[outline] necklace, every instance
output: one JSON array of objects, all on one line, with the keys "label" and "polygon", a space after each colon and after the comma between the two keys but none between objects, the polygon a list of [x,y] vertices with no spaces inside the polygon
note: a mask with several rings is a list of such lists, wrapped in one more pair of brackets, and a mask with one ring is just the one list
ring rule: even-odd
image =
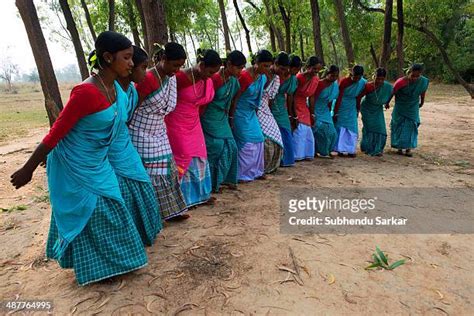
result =
[{"label": "necklace", "polygon": [[226,82],[227,79],[225,75],[225,69],[223,69],[222,74],[224,85],[226,85],[227,84],[226,88],[226,92],[225,93],[224,98],[227,98],[229,96],[230,92],[230,85],[228,84]]},{"label": "necklace", "polygon": [[195,69],[191,68],[191,71],[193,83],[193,88],[195,97],[197,98],[197,94],[195,86],[196,82],[195,81],[194,70]]},{"label": "necklace", "polygon": [[157,74],[158,78],[159,78],[160,86],[161,88],[163,83],[162,79],[161,75],[160,75],[156,65],[155,65],[154,69],[156,74]]},{"label": "necklace", "polygon": [[[100,75],[101,74],[97,74],[93,76],[96,78],[98,78],[99,82],[102,86],[105,91],[109,102],[112,104],[112,99],[109,93],[109,89],[106,86],[103,80]],[[114,99],[116,96],[116,92],[114,87]]]}]

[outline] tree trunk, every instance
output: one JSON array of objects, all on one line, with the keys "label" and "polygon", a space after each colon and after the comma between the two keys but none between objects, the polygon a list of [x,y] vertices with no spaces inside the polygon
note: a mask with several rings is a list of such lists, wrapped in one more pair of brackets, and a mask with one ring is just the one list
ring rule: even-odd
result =
[{"label": "tree trunk", "polygon": [[300,46],[301,58],[303,60],[305,60],[304,43],[303,33],[300,30],[299,35]]},{"label": "tree trunk", "polygon": [[109,0],[108,3],[109,12],[108,13],[108,28],[110,31],[114,31],[115,29],[115,0]]},{"label": "tree trunk", "polygon": [[16,0],[16,5],[23,21],[36,63],[45,100],[45,107],[48,115],[50,126],[54,123],[63,107],[60,92],[44,36],[39,21],[36,9],[32,0]]},{"label": "tree trunk", "polygon": [[275,15],[274,11],[268,1],[270,0],[263,0],[263,2],[265,6],[266,13],[269,19],[269,22],[270,26],[273,30],[277,43],[278,50],[283,51],[285,50],[285,46],[283,36],[281,30],[274,24],[272,19]]},{"label": "tree trunk", "polygon": [[147,34],[148,47],[152,48],[154,43],[165,44],[168,40],[167,26],[166,19],[165,10],[163,0],[141,0],[144,15]]},{"label": "tree trunk", "polygon": [[141,0],[135,0],[135,4],[139,13],[141,26],[143,34],[143,43],[146,51],[150,53],[148,42],[148,38],[145,20],[145,18],[142,5]]},{"label": "tree trunk", "polygon": [[386,68],[391,54],[391,34],[392,24],[393,4],[393,0],[386,0],[385,5],[384,31],[382,46],[382,50],[380,58],[380,67]]},{"label": "tree trunk", "polygon": [[129,22],[129,25],[132,33],[133,39],[135,45],[140,47],[140,37],[138,29],[136,16],[134,10],[132,0],[125,0],[125,4]]},{"label": "tree trunk", "polygon": [[379,62],[378,58],[376,54],[376,52],[372,44],[372,42],[370,46],[370,51],[372,58],[374,62],[375,67],[378,68],[379,66]]},{"label": "tree trunk", "polygon": [[347,60],[349,65],[349,67],[353,65],[355,61],[354,53],[352,44],[347,24],[346,19],[344,13],[344,9],[342,0],[334,0],[334,2],[336,9],[338,18],[340,25],[342,37],[346,53]]},{"label": "tree trunk", "polygon": [[275,33],[272,27],[270,25],[269,27],[269,31],[271,47],[272,51],[275,52],[277,50],[276,46]]},{"label": "tree trunk", "polygon": [[[465,89],[470,95],[474,100],[474,85],[467,82],[463,79],[459,73],[454,67],[444,47],[443,42],[437,38],[437,36],[423,25],[419,26],[412,24],[408,23],[404,23],[404,27],[410,28],[422,33],[435,44],[438,48],[443,59],[443,60],[448,67],[452,74],[456,79]],[[385,13],[384,9],[375,8],[371,8],[364,5],[359,0],[355,0],[357,5],[358,5],[365,10],[370,12],[374,12]],[[399,23],[398,19],[393,18],[391,22]]]},{"label": "tree trunk", "polygon": [[223,28],[224,37],[225,45],[225,49],[228,53],[229,52],[231,51],[231,47],[229,33],[229,28],[226,15],[226,10],[224,2],[224,0],[218,0],[219,4],[220,11],[222,24]]},{"label": "tree trunk", "polygon": [[404,50],[403,46],[404,26],[403,1],[404,0],[397,0],[397,19],[398,19],[397,23],[398,27],[397,36],[397,57],[398,61],[397,66],[397,71],[399,76],[403,76],[404,72],[403,70],[404,66]]},{"label": "tree trunk", "polygon": [[244,28],[247,43],[250,54],[252,51],[250,36],[250,32],[241,13],[238,5],[237,0],[233,0],[233,2],[235,9],[243,28]]},{"label": "tree trunk", "polygon": [[332,35],[330,34],[329,33],[329,37],[333,51],[334,57],[334,61],[335,65],[339,65],[339,61],[336,47],[334,39]]},{"label": "tree trunk", "polygon": [[81,4],[83,8],[88,26],[91,34],[94,41],[94,43],[97,37],[94,28],[87,5],[85,1],[86,0],[81,0]]},{"label": "tree trunk", "polygon": [[68,31],[71,37],[75,51],[81,76],[83,80],[89,77],[89,71],[87,66],[83,49],[79,35],[73,18],[72,13],[67,0],[59,0],[59,3],[63,12],[64,17],[66,22]]},{"label": "tree trunk", "polygon": [[320,13],[319,4],[318,0],[310,0],[312,19],[313,29],[314,49],[316,56],[318,56],[322,61],[324,65],[324,58],[322,42],[321,29]]},{"label": "tree trunk", "polygon": [[290,12],[286,11],[283,5],[278,5],[285,28],[285,37],[286,41],[285,45],[287,53],[291,53],[292,49],[291,44],[291,23]]}]

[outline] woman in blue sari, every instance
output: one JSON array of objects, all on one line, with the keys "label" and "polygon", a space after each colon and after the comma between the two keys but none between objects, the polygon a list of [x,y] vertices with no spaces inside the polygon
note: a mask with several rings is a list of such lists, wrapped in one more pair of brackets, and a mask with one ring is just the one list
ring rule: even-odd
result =
[{"label": "woman in blue sari", "polygon": [[382,156],[384,148],[386,143],[387,135],[384,113],[384,105],[387,109],[387,103],[391,96],[393,88],[389,82],[385,81],[386,75],[386,70],[383,68],[378,68],[375,73],[374,81],[366,84],[364,90],[358,98],[358,104],[364,95],[360,108],[363,126],[362,130],[361,151],[371,156]]},{"label": "woman in blue sari", "polygon": [[331,152],[336,144],[338,135],[334,125],[331,114],[332,102],[337,99],[339,91],[337,80],[339,76],[339,69],[336,65],[331,65],[326,72],[324,79],[320,80],[317,88],[310,105],[311,121],[315,142],[315,152],[318,157],[325,158],[333,158]]},{"label": "woman in blue sari", "polygon": [[[294,108],[293,97],[298,85],[298,81],[295,75],[301,70],[301,59],[296,59],[294,55],[289,61],[289,71],[286,76],[281,75],[280,79],[281,83],[277,94],[271,106],[271,111],[275,119],[280,131],[283,143],[283,155],[280,166],[285,167],[295,166],[295,160],[293,144],[293,138],[290,118],[296,117]],[[294,61],[293,64],[290,62]]]},{"label": "woman in blue sari", "polygon": [[251,67],[243,71],[239,79],[240,86],[240,90],[236,98],[237,100],[235,110],[231,108],[230,117],[231,126],[233,127],[233,133],[238,149],[238,180],[243,181],[252,181],[256,179],[264,177],[264,136],[258,120],[256,112],[261,103],[268,74],[273,63],[273,56],[268,50],[261,50],[256,55]]},{"label": "woman in blue sari", "polygon": [[118,180],[108,157],[108,151],[111,145],[117,138],[120,131],[122,113],[127,106],[128,98],[115,80],[119,77],[128,76],[133,66],[132,58],[133,50],[131,42],[121,34],[108,31],[100,34],[95,43],[96,53],[91,59],[101,66],[99,72],[72,89],[70,99],[49,132],[23,167],[12,175],[11,182],[17,188],[22,187],[30,181],[34,171],[48,155],[47,168],[48,184],[52,209],[52,217],[46,252],[47,257],[58,260],[61,267],[74,269],[78,283],[83,285],[139,269],[147,264],[147,257],[142,240],[120,191]]},{"label": "woman in blue sari", "polygon": [[235,187],[237,183],[237,154],[238,150],[232,132],[229,122],[229,111],[231,104],[235,102],[235,97],[240,88],[238,78],[246,63],[246,57],[239,51],[234,51],[228,54],[224,66],[218,72],[211,77],[214,85],[215,93],[214,98],[211,103],[207,105],[200,118],[205,139],[210,170],[213,192],[219,192],[222,183]]},{"label": "woman in blue sari", "polygon": [[422,76],[423,66],[419,64],[414,64],[409,68],[407,76],[402,77],[395,82],[392,97],[395,96],[395,105],[392,113],[391,126],[391,147],[398,149],[398,154],[402,154],[405,149],[405,155],[409,157],[413,155],[411,150],[417,147],[418,129],[420,122],[419,109],[423,106],[425,98],[425,94],[428,88],[429,82],[428,78]]},{"label": "woman in blue sari", "polygon": [[363,67],[359,65],[356,65],[352,68],[350,76],[342,79],[339,83],[339,93],[334,110],[334,117],[335,127],[338,134],[338,139],[334,151],[338,152],[339,157],[347,153],[349,157],[355,158],[356,154],[358,135],[358,114],[359,110],[357,100],[360,93],[364,90],[366,81],[363,77],[364,71]]},{"label": "woman in blue sari", "polygon": [[118,78],[122,88],[127,95],[128,99],[128,103],[122,114],[120,128],[117,138],[112,143],[109,149],[108,157],[111,164],[115,171],[123,198],[134,219],[135,223],[145,245],[151,246],[162,227],[161,216],[151,181],[143,165],[141,158],[138,153],[131,140],[127,124],[131,119],[138,105],[138,94],[134,84],[141,82],[144,78],[146,73],[148,58],[147,52],[136,46],[133,46],[134,50],[133,59],[134,66],[130,75],[124,78]]}]

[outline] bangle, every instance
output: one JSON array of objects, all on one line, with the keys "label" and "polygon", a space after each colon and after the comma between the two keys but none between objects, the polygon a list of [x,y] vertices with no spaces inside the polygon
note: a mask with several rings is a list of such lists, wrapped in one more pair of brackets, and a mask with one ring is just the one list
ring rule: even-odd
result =
[{"label": "bangle", "polygon": [[315,117],[315,114],[311,114],[312,117]]},{"label": "bangle", "polygon": [[229,116],[230,119],[233,119],[233,116]]}]

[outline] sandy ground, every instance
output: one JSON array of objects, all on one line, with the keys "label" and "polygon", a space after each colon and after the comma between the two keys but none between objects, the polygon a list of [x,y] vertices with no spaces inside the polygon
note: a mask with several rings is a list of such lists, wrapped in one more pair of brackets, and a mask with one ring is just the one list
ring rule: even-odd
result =
[{"label": "sandy ground", "polygon": [[[192,218],[185,222],[166,224],[155,245],[148,249],[149,265],[141,270],[100,283],[84,287],[76,286],[73,270],[61,270],[54,261],[44,261],[44,251],[50,216],[44,170],[38,169],[31,184],[15,192],[8,182],[9,175],[25,161],[46,130],[40,129],[32,131],[28,138],[20,139],[0,147],[0,205],[4,210],[0,215],[0,300],[24,299],[37,300],[45,299],[54,300],[54,314],[137,314],[230,315],[379,314],[467,315],[474,313],[473,235],[288,235],[280,233],[280,192],[289,186],[301,188],[334,187],[353,188],[376,187],[431,187],[474,188],[473,133],[473,103],[459,87],[452,87],[442,93],[436,93],[437,86],[432,86],[422,113],[419,147],[414,158],[401,157],[390,151],[382,158],[373,158],[360,155],[355,159],[339,158],[331,161],[320,159],[301,163],[293,168],[280,169],[266,180],[240,185],[238,191],[225,191],[217,196],[217,205],[200,207],[191,211]],[[391,260],[405,258],[407,263],[392,271],[365,271],[376,244],[389,255]]]}]

